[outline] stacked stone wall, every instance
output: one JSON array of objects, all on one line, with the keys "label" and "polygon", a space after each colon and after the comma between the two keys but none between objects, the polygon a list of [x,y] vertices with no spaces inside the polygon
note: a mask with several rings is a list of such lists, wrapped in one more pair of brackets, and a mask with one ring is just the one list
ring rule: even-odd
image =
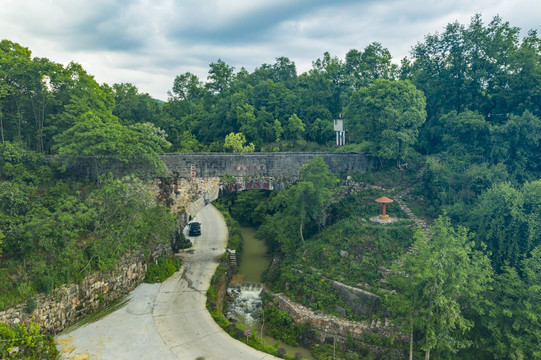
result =
[{"label": "stacked stone wall", "polygon": [[[333,174],[343,174],[352,171],[364,171],[372,166],[373,160],[368,154],[344,153],[291,152],[289,153],[170,153],[160,155],[171,175],[188,179],[198,178],[219,177],[230,175],[235,177],[260,176],[294,178],[298,177],[299,169],[315,157],[320,157],[324,159]],[[152,174],[152,170],[141,161],[124,162],[116,160],[114,156],[104,158],[81,158],[66,164],[66,174],[94,178],[99,174],[110,172],[120,175],[136,169],[143,173]],[[47,160],[62,163],[66,162],[67,157],[48,156]]]},{"label": "stacked stone wall", "polygon": [[328,165],[331,172],[335,174],[345,173],[356,170],[363,171],[372,166],[372,158],[365,154],[343,153],[314,153],[174,153],[160,155],[167,167],[172,173],[184,178],[201,177],[218,177],[229,175],[237,177],[254,176],[264,176],[294,178],[298,177],[299,169],[316,157],[322,157]]},{"label": "stacked stone wall", "polygon": [[376,313],[381,304],[381,301],[379,296],[359,288],[354,287],[332,280],[330,282],[331,287],[338,291],[340,297],[355,313],[366,316],[371,316]]},{"label": "stacked stone wall", "polygon": [[282,293],[271,295],[278,304],[279,309],[288,313],[289,315],[296,324],[310,324],[320,332],[320,337],[319,342],[324,343],[327,337],[338,337],[344,339],[350,334],[356,341],[363,341],[363,334],[375,334],[389,338],[397,338],[397,340],[405,342],[407,340],[400,332],[397,326],[391,324],[387,319],[383,320],[379,319],[368,322],[356,322],[326,314],[319,314],[299,304],[292,301]]},{"label": "stacked stone wall", "polygon": [[225,266],[228,270],[223,273],[218,280],[216,287],[216,302],[218,307],[221,312],[223,312],[227,292],[227,288],[231,279],[231,273],[229,270],[229,266],[228,262],[224,262],[219,266]]},{"label": "stacked stone wall", "polygon": [[0,312],[0,321],[11,325],[23,322],[28,323],[32,320],[39,324],[46,333],[55,334],[74,324],[85,316],[120,298],[132,290],[143,281],[147,267],[144,256],[140,254],[130,254],[121,260],[114,271],[102,271],[88,276],[79,284],[69,284],[56,289],[50,295],[40,294],[34,298],[35,308],[30,314],[27,303],[20,304],[12,308]]}]

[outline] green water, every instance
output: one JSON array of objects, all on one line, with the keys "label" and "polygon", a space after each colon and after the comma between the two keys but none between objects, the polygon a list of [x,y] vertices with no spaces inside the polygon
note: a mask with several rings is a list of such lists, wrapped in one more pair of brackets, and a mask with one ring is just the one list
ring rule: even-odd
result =
[{"label": "green water", "polygon": [[241,230],[243,241],[243,251],[242,258],[238,272],[240,274],[245,276],[244,283],[262,283],[262,274],[270,266],[270,257],[267,253],[267,247],[264,241],[260,240],[255,237],[256,229],[254,228],[241,228]]},{"label": "green water", "polygon": [[[267,252],[268,250],[266,245],[263,241],[256,238],[256,228],[244,227],[241,230],[243,241],[243,250],[241,262],[238,271],[239,274],[245,276],[244,283],[262,283],[262,273],[270,266],[271,259]],[[279,343],[278,348],[284,348],[289,356],[294,356],[297,352],[303,355],[302,359],[313,360],[315,359],[309,350],[301,347],[296,347],[285,344],[271,337],[266,335],[264,329],[261,328],[261,324],[243,324],[246,329],[250,329],[259,336],[260,336],[263,329],[263,339],[267,344],[272,345]]]}]

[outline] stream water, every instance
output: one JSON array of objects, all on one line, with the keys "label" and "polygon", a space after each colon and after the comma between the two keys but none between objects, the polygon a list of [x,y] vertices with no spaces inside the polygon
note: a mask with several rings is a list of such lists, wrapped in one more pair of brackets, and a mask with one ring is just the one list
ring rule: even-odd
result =
[{"label": "stream water", "polygon": [[[231,321],[242,324],[245,328],[251,330],[254,334],[256,332],[260,338],[263,331],[263,339],[269,344],[274,345],[278,340],[265,335],[262,325],[263,318],[261,293],[263,288],[262,283],[262,274],[269,267],[271,259],[267,253],[267,248],[265,242],[255,237],[256,229],[252,228],[241,228],[243,240],[243,249],[242,258],[237,275],[245,276],[241,286],[230,286],[227,292],[231,294],[232,300],[227,302],[225,313],[226,317]],[[299,347],[295,347],[280,343],[279,347],[284,348],[289,355],[294,356],[297,352],[303,355],[302,359],[314,359],[309,350]]]}]

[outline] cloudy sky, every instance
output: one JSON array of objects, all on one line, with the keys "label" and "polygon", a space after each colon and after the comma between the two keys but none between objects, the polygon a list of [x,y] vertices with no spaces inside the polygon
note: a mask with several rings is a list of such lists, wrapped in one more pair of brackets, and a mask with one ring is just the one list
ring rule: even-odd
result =
[{"label": "cloudy sky", "polygon": [[0,0],[0,39],[8,39],[29,48],[34,56],[65,64],[71,61],[79,63],[102,84],[129,82],[137,86],[140,92],[147,93],[158,99],[166,100],[175,76],[190,71],[206,81],[209,64],[221,59],[238,71],[242,66],[250,72],[264,63],[273,64],[277,57],[284,56],[295,62],[299,74],[309,70],[313,61],[321,57],[326,51],[342,60],[350,49],[363,50],[369,43],[377,41],[389,49],[396,62],[408,55],[412,46],[423,41],[425,35],[443,31],[446,25],[457,20],[466,25],[475,13],[481,13],[486,24],[497,14],[512,25],[521,28],[523,36],[530,29],[536,29],[541,33],[541,1],[536,0],[271,0]]}]

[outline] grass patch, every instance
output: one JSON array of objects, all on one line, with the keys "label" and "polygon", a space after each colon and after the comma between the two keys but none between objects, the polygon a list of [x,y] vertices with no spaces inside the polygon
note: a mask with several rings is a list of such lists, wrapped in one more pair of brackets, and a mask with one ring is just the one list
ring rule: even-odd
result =
[{"label": "grass patch", "polygon": [[98,310],[86,316],[70,327],[66,329],[61,333],[71,332],[79,328],[88,324],[93,323],[103,318],[121,308],[129,302],[129,296],[124,296],[113,301],[109,304]]},{"label": "grass patch", "polygon": [[173,255],[165,255],[156,260],[155,263],[149,264],[146,271],[145,276],[144,283],[150,283],[163,282],[177,271],[179,270],[181,265],[179,260]]},{"label": "grass patch", "polygon": [[220,211],[224,218],[228,231],[228,237],[227,248],[230,249],[236,250],[237,256],[242,250],[242,240],[240,224],[232,217],[227,209],[227,207],[219,202],[213,203],[213,205]]}]

